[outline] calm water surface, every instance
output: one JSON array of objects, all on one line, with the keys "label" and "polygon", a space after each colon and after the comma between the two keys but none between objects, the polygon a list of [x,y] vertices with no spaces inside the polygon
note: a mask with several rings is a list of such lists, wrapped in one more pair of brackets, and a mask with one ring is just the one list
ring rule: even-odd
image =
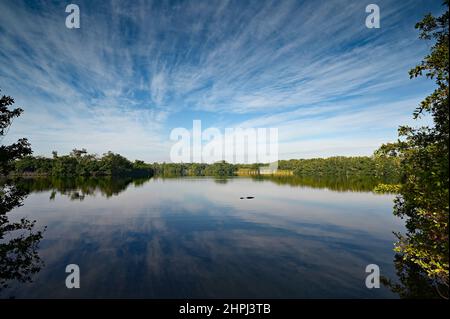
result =
[{"label": "calm water surface", "polygon": [[[223,180],[208,178],[182,178],[160,179],[110,185],[109,181],[92,183],[78,187],[74,181],[70,186],[34,183],[23,205],[9,213],[10,218],[17,219],[24,217],[37,221],[36,226],[42,228],[47,226],[39,246],[39,254],[44,264],[31,283],[12,283],[10,288],[0,291],[0,297],[33,298],[68,298],[72,297],[121,298],[396,298],[387,288],[369,289],[365,288],[365,267],[369,264],[378,264],[383,275],[394,278],[393,253],[394,231],[402,230],[402,222],[392,215],[393,195],[380,195],[362,191],[336,191],[328,189],[240,177]],[[65,267],[69,264],[78,264],[81,271],[81,289],[70,289],[65,288]],[[251,195],[255,199],[239,199]]]}]

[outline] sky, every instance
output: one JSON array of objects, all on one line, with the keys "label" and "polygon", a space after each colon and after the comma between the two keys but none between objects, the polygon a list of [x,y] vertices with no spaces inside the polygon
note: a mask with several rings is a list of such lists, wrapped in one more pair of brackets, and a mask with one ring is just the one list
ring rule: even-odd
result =
[{"label": "sky", "polygon": [[[148,161],[170,161],[170,150],[175,142],[169,138],[172,130],[181,127],[192,130],[193,120],[201,120],[202,128],[214,127],[224,132],[225,128],[278,128],[279,159],[369,155],[382,144],[396,140],[398,126],[405,124],[420,125],[411,116],[420,101],[433,90],[433,82],[425,79],[409,79],[408,70],[418,63],[430,49],[430,42],[419,40],[414,25],[427,13],[439,14],[442,10],[441,0],[379,1],[340,1],[336,0],[302,1],[224,0],[158,1],[90,1],[72,0],[80,9],[80,29],[69,29],[65,26],[67,1],[42,1],[0,0],[0,93],[12,96],[25,113],[16,119],[2,143],[7,144],[26,136],[31,143],[35,155],[50,155],[54,149],[61,154],[70,152],[74,148],[85,148],[92,153],[102,154],[110,150],[130,158]],[[380,7],[380,28],[367,29],[365,8],[372,2]]]}]

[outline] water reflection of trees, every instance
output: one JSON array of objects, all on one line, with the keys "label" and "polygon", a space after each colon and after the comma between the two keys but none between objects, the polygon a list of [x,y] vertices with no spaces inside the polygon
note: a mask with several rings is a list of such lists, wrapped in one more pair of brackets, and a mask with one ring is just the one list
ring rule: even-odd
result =
[{"label": "water reflection of trees", "polygon": [[150,179],[148,178],[116,178],[112,177],[94,178],[95,177],[88,178],[84,177],[74,178],[43,178],[23,178],[16,180],[16,184],[30,192],[42,192],[51,191],[50,199],[55,199],[56,195],[59,194],[67,196],[72,200],[84,200],[86,196],[92,196],[99,193],[108,198],[119,194],[126,190],[129,185],[132,184],[136,187],[141,186]]},{"label": "water reflection of trees", "polygon": [[382,283],[395,293],[399,295],[400,298],[407,299],[435,299],[444,298],[448,299],[448,287],[443,285],[435,286],[433,280],[429,278],[425,272],[416,264],[403,258],[401,254],[395,254],[394,263],[396,269],[397,279],[395,281],[388,278],[382,278]]},{"label": "water reflection of trees", "polygon": [[35,225],[36,221],[23,218],[19,220],[11,220],[7,213],[18,207],[22,206],[24,200],[30,192],[51,191],[50,199],[54,199],[58,193],[67,196],[72,200],[82,200],[87,196],[95,195],[99,192],[104,196],[109,197],[117,195],[127,189],[130,184],[140,188],[149,178],[18,178],[16,179],[0,179],[0,290],[6,288],[13,282],[31,282],[33,275],[40,271],[43,265],[38,253],[38,246],[43,236],[43,230],[36,230]]},{"label": "water reflection of trees", "polygon": [[35,221],[31,221],[25,218],[15,221],[11,221],[7,213],[17,207],[21,206],[29,191],[23,188],[9,180],[1,182],[0,189],[0,290],[7,288],[11,281],[28,282],[32,281],[32,277],[35,273],[39,272],[43,264],[38,254],[38,245],[42,237],[42,231],[35,231]]},{"label": "water reflection of trees", "polygon": [[153,178],[164,180],[168,180],[180,178],[214,178],[214,182],[218,184],[226,184],[229,180],[237,178],[250,178],[257,182],[269,181],[277,184],[278,185],[286,185],[298,187],[308,187],[325,189],[329,189],[335,191],[372,192],[378,184],[396,184],[397,180],[385,178],[384,179],[367,176],[356,177],[328,176],[300,176],[290,175],[286,176],[264,175],[247,175],[223,177],[203,176],[193,176],[183,177],[175,175],[158,175]]},{"label": "water reflection of trees", "polygon": [[367,177],[349,178],[330,176],[317,176],[311,177],[289,176],[256,176],[252,178],[256,181],[264,181],[268,180],[279,185],[304,186],[315,188],[324,188],[336,191],[363,191],[361,192],[373,191],[376,186],[381,183],[389,184],[394,181],[382,180],[375,178]]}]

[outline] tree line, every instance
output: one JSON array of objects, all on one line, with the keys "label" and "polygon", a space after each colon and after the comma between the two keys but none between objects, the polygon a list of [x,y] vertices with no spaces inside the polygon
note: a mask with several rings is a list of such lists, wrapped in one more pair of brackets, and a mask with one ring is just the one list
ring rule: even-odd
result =
[{"label": "tree line", "polygon": [[335,156],[337,157],[321,158],[283,160],[279,161],[278,168],[282,170],[292,170],[294,175],[308,177],[337,177],[341,178],[350,177],[371,177],[386,180],[397,181],[399,177],[399,160],[393,157],[373,156],[359,156],[353,157]]},{"label": "tree line", "polygon": [[123,156],[112,152],[107,152],[100,157],[95,154],[90,154],[84,149],[74,149],[70,154],[59,156],[54,150],[52,158],[28,155],[21,158],[15,161],[15,167],[13,175],[50,176],[67,177],[90,176],[153,176],[153,171],[151,165],[147,164],[142,161],[137,160],[132,162]]},{"label": "tree line", "polygon": [[[111,152],[107,152],[100,157],[94,154],[90,154],[84,149],[74,149],[70,154],[59,156],[55,151],[52,158],[28,155],[15,161],[14,175],[18,175],[71,177],[84,176],[208,176],[232,176],[249,172],[255,172],[258,176],[259,169],[267,164],[232,164],[222,161],[211,164],[201,163],[148,163],[138,160],[133,162],[121,155]],[[338,157],[307,159],[296,159],[279,161],[279,169],[285,171],[292,171],[295,176],[322,177],[336,177],[340,178],[355,177],[368,177],[395,182],[398,178],[399,161],[394,157],[360,156],[358,157]]]}]

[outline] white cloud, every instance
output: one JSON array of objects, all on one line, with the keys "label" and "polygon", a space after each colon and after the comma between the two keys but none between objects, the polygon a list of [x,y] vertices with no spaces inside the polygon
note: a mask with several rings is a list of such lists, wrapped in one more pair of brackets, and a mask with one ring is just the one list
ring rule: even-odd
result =
[{"label": "white cloud", "polygon": [[65,29],[64,4],[36,2],[33,8],[20,1],[0,3],[2,52],[0,58],[3,93],[13,96],[26,113],[12,127],[9,140],[25,135],[30,138],[37,153],[49,154],[52,149],[67,151],[74,147],[85,147],[100,153],[110,149],[131,157],[139,157],[149,160],[167,160],[171,143],[168,138],[171,127],[190,120],[190,112],[195,111],[198,116],[211,116],[220,129],[228,122],[243,126],[278,126],[283,142],[303,142],[306,138],[323,146],[331,134],[346,136],[334,143],[344,149],[350,134],[360,135],[369,131],[365,148],[372,147],[374,141],[391,138],[397,126],[408,119],[420,96],[424,96],[426,88],[408,81],[407,71],[423,56],[428,47],[418,41],[413,27],[419,7],[426,8],[425,2],[383,0],[379,4],[382,9],[382,28],[375,30],[365,28],[365,4],[353,1],[337,2],[260,1],[235,3],[230,1],[189,1],[181,3],[138,1],[126,3],[120,1],[100,2],[80,1],[81,28],[76,30]]}]

